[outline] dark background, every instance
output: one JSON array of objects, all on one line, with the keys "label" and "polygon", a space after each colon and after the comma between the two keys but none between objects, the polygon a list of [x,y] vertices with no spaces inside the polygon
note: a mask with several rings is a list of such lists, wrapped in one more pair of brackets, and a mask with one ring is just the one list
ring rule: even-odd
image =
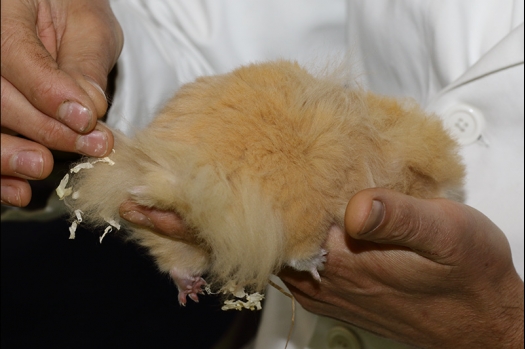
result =
[{"label": "dark background", "polygon": [[160,274],[147,254],[134,244],[126,242],[110,233],[99,244],[98,235],[79,228],[75,240],[69,240],[68,223],[62,220],[45,223],[2,223],[1,241],[2,245],[2,280],[1,338],[2,348],[210,348],[227,330],[239,312],[220,310],[220,300],[212,296],[202,296],[199,304],[189,301],[185,308],[180,307],[177,300],[177,290],[169,276]]}]

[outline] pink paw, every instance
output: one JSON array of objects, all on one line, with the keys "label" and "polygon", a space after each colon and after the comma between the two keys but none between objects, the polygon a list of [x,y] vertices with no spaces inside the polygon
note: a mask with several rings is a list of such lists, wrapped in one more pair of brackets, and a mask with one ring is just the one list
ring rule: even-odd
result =
[{"label": "pink paw", "polygon": [[287,264],[293,268],[300,271],[309,271],[313,278],[319,282],[321,282],[321,278],[318,271],[323,270],[324,268],[324,264],[326,261],[326,256],[328,252],[324,249],[320,249],[318,253],[307,259],[295,260],[290,260]]},{"label": "pink paw", "polygon": [[178,297],[179,303],[182,307],[186,305],[187,297],[198,303],[199,301],[198,294],[202,294],[202,287],[206,285],[205,281],[202,277],[198,276],[189,276],[186,274],[175,268],[171,268],[170,275],[176,284],[179,291]]}]

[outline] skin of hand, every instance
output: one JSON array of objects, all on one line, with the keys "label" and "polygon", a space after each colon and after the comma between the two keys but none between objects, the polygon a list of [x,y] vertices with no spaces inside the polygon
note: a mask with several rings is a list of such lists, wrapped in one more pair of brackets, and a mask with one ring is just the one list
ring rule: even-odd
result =
[{"label": "skin of hand", "polygon": [[[345,217],[345,231],[333,231],[326,242],[327,258],[320,283],[313,279],[309,273],[286,269],[279,274],[303,308],[317,314],[328,316],[357,326],[385,337],[423,348],[523,348],[524,286],[513,265],[509,244],[504,234],[485,216],[471,207],[445,199],[418,199],[385,189],[367,189],[356,194],[348,204]],[[137,224],[150,227],[159,233],[175,238],[186,239],[183,225],[175,213],[145,208],[128,201],[120,207],[122,217]]]},{"label": "skin of hand", "polygon": [[106,0],[2,0],[1,5],[1,166],[1,203],[16,206],[26,206],[31,198],[31,189],[26,179],[43,179],[49,175],[53,167],[53,158],[49,149],[53,149],[100,157],[108,155],[113,147],[113,137],[109,129],[96,120],[104,115],[107,109],[107,103],[104,91],[107,83],[107,76],[117,60],[123,45],[123,33]]},{"label": "skin of hand", "polygon": [[288,270],[283,271],[280,276],[303,307],[314,313],[332,317],[398,341],[425,348],[523,348],[523,283],[513,265],[509,244],[504,234],[485,216],[471,207],[443,199],[422,200],[384,189],[368,189],[358,193],[348,203],[345,218],[345,230],[330,235],[325,248],[329,251],[320,284],[314,281],[309,274]]},{"label": "skin of hand", "polygon": [[141,206],[131,201],[126,201],[119,207],[119,213],[122,218],[130,222],[143,227],[149,228],[160,234],[171,238],[189,241],[191,241],[191,237],[187,235],[182,219],[175,213],[171,211],[167,211]]}]

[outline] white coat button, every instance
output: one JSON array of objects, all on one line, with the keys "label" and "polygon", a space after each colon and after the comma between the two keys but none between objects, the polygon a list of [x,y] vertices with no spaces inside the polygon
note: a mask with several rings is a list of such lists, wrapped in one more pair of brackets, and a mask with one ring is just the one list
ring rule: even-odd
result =
[{"label": "white coat button", "polygon": [[482,114],[474,108],[464,104],[460,104],[446,111],[443,117],[445,127],[458,142],[463,145],[467,145],[475,142],[480,138],[485,124]]},{"label": "white coat button", "polygon": [[327,338],[328,344],[328,348],[333,349],[362,349],[362,346],[358,336],[352,331],[344,327],[340,326],[336,326],[331,329],[328,333]]}]

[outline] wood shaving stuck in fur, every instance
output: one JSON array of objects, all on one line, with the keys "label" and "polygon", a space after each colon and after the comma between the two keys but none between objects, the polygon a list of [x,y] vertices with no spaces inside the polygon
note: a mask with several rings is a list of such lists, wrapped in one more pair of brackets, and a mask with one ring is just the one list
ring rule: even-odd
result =
[{"label": "wood shaving stuck in fur", "polygon": [[100,162],[108,163],[111,167],[112,166],[115,164],[114,161],[113,161],[108,157],[103,157],[105,158],[101,158],[96,160],[91,163],[92,164],[94,164]]},{"label": "wood shaving stuck in fur", "polygon": [[251,294],[246,293],[243,287],[236,285],[232,282],[233,283],[229,283],[223,287],[217,292],[212,291],[209,285],[206,285],[204,289],[207,294],[216,294],[220,293],[227,294],[231,294],[238,299],[231,299],[225,300],[221,310],[225,311],[234,309],[235,310],[249,309],[250,310],[261,310],[262,308],[261,302],[264,298],[264,295],[256,292]]},{"label": "wood shaving stuck in fur", "polygon": [[69,171],[72,173],[78,173],[80,170],[85,169],[89,169],[93,168],[93,165],[100,162],[108,163],[111,166],[115,164],[109,157],[105,157],[93,161],[91,162],[88,161],[83,163],[78,164]]},{"label": "wood shaving stuck in fur", "polygon": [[244,287],[237,285],[232,282],[228,282],[221,290],[223,294],[226,294],[230,293],[232,294],[236,297],[238,298],[242,298],[246,297],[246,293],[245,292]]},{"label": "wood shaving stuck in fur", "polygon": [[59,197],[60,200],[62,200],[67,196],[71,195],[72,191],[72,189],[70,188],[66,188],[67,185],[69,180],[69,174],[66,174],[61,181],[59,185],[56,189],[56,192]]},{"label": "wood shaving stuck in fur", "polygon": [[[73,192],[71,187],[67,188],[66,187],[69,181],[70,176],[68,172],[63,178],[60,183],[58,187],[56,188],[56,192],[60,200],[62,200],[66,197],[71,195],[74,200],[78,199],[79,195],[79,191]],[[70,173],[77,173],[81,170],[86,169],[90,169],[94,167],[93,164],[100,162],[106,163],[112,166],[112,165],[116,164],[108,157],[103,157],[105,158],[98,159],[91,162],[88,161],[83,163],[78,164],[71,169],[70,168]],[[78,224],[82,222],[82,210],[75,210],[74,213],[77,219],[73,221],[69,229],[70,234],[69,239],[75,239],[75,234]],[[112,230],[112,227],[114,227],[118,230],[120,230],[120,224],[116,221],[112,219],[105,219],[110,225],[105,229],[104,233],[101,237],[99,242],[102,242],[103,237]]]},{"label": "wood shaving stuck in fur", "polygon": [[121,225],[120,227],[119,221],[118,223],[117,221],[113,219],[109,219],[105,218],[104,220],[112,226],[116,228],[118,230],[120,230]]},{"label": "wood shaving stuck in fur", "polygon": [[[69,181],[69,172],[63,178],[60,183],[58,187],[56,188],[56,192],[60,199],[61,200],[70,195],[73,194],[73,199],[78,199],[78,192],[72,193],[72,188],[66,188]],[[98,159],[91,162],[86,162],[78,164],[70,170],[70,173],[77,173],[83,169],[89,169],[93,168],[93,164],[100,162],[108,163],[111,166],[115,164],[109,157],[103,157],[105,158]]]},{"label": "wood shaving stuck in fur", "polygon": [[102,243],[103,238],[114,229],[113,228],[110,224],[110,226],[106,227],[106,229],[105,229],[103,234],[102,235],[99,239],[100,243]]},{"label": "wood shaving stuck in fur", "polygon": [[106,227],[103,234],[100,238],[100,242],[101,244],[103,239],[108,233],[112,232],[114,226],[117,230],[120,230],[120,226],[121,227],[119,223],[113,219],[104,218],[104,220],[110,224],[110,225]]},{"label": "wood shaving stuck in fur", "polygon": [[89,169],[93,168],[93,164],[89,162],[85,162],[77,165],[70,170],[71,173],[78,173],[80,170],[85,169]]},{"label": "wood shaving stuck in fur", "polygon": [[69,228],[69,230],[70,234],[69,239],[75,239],[75,234],[78,224],[78,222],[74,220]]},{"label": "wood shaving stuck in fur", "polygon": [[77,222],[80,223],[82,222],[82,218],[81,214],[84,213],[80,210],[75,210],[74,213],[77,219]]},{"label": "wood shaving stuck in fur", "polygon": [[70,234],[69,239],[75,239],[75,234],[78,224],[82,222],[82,218],[81,214],[84,213],[80,210],[75,210],[74,213],[77,219],[75,221],[74,220],[69,228],[69,230]]},{"label": "wood shaving stuck in fur", "polygon": [[221,308],[223,311],[233,309],[238,310],[242,310],[243,308],[252,310],[262,310],[261,302],[265,296],[261,294],[256,292],[252,294],[245,294],[246,302],[241,299],[231,300],[226,300],[223,307]]}]

